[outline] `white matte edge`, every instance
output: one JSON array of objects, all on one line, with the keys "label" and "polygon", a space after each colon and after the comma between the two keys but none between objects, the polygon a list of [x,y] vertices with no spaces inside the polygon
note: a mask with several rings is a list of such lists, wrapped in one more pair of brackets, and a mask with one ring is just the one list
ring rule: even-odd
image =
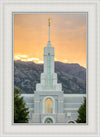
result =
[{"label": "white matte edge", "polygon": [[[1,48],[1,58],[0,59],[1,59],[1,64],[3,65],[3,62],[2,62],[2,47],[0,47]],[[100,87],[99,87],[99,81],[100,81],[100,79],[98,75],[98,91],[100,89]],[[98,50],[98,64],[99,64],[99,57],[100,57],[100,55],[99,55],[99,50]],[[100,65],[98,65],[98,74],[99,74],[99,70],[100,70]],[[100,36],[99,33],[100,32],[98,29],[99,32],[98,32],[98,39],[100,38],[99,36]],[[99,42],[99,40],[98,40],[98,45],[99,45],[100,42]],[[98,24],[99,24],[99,21],[100,19],[98,19]],[[1,32],[3,32],[1,27]],[[2,37],[1,37],[1,42],[2,42]],[[99,46],[98,46],[98,49],[99,49]],[[0,88],[3,89],[3,87]],[[99,91],[98,94],[100,94]],[[99,113],[98,116],[99,116]],[[3,17],[1,16],[3,18]],[[98,17],[98,18],[100,18]],[[4,25],[2,24],[2,25]],[[99,25],[98,26],[99,27]],[[2,80],[1,81],[2,82]],[[98,103],[98,104],[100,104]],[[2,104],[1,105],[2,106]],[[100,111],[100,109],[99,110]],[[100,7],[99,7],[100,8]],[[99,11],[100,11],[100,10]],[[99,15],[98,15],[99,16]],[[1,43],[2,44],[2,43]],[[2,73],[2,72],[1,73]],[[2,75],[1,75],[2,76]],[[1,96],[2,97],[2,96]],[[99,97],[99,96],[98,96]]]}]

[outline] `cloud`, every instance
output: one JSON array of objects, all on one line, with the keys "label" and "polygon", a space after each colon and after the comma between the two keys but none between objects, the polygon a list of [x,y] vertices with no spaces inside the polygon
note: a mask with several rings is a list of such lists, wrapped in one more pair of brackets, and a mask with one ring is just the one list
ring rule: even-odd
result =
[{"label": "cloud", "polygon": [[28,58],[27,61],[38,61],[40,59],[38,58]]},{"label": "cloud", "polygon": [[43,65],[44,61],[39,61],[37,62],[41,64],[42,63]]},{"label": "cloud", "polygon": [[29,61],[38,61],[40,59],[38,58],[29,58],[28,55],[15,55],[14,58],[16,60]]},{"label": "cloud", "polygon": [[57,58],[54,58],[55,61],[57,61]]},{"label": "cloud", "polygon": [[66,59],[64,60],[62,61],[64,62],[68,62],[68,60]]},{"label": "cloud", "polygon": [[19,56],[15,56],[14,57],[16,60],[20,60],[20,57]]},{"label": "cloud", "polygon": [[25,58],[29,57],[26,55],[17,55],[20,57]]},{"label": "cloud", "polygon": [[25,55],[15,55],[14,57],[17,59],[23,58],[27,58],[29,56]]},{"label": "cloud", "polygon": [[21,61],[28,61],[25,59],[21,59]]},{"label": "cloud", "polygon": [[28,61],[32,61],[36,63],[40,63],[40,64],[45,62],[43,61],[42,61],[38,58],[29,58],[28,55],[15,55],[14,57],[14,61],[15,60]]}]

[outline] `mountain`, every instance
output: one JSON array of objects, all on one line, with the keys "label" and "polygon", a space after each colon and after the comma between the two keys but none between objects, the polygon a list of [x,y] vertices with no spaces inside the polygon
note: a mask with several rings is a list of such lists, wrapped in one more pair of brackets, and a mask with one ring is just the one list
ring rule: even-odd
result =
[{"label": "mountain", "polygon": [[[62,88],[65,94],[66,93],[70,93],[77,94],[77,93],[81,94],[86,93],[86,69],[78,64],[71,64],[59,62],[55,62],[55,72],[57,73],[58,79],[58,83],[62,83]],[[43,64],[36,64],[33,62],[32,62],[14,61],[14,87],[18,87],[19,88],[21,93],[27,93],[25,94],[34,93],[35,87],[36,89],[36,84],[40,82],[40,75],[43,71]]]}]

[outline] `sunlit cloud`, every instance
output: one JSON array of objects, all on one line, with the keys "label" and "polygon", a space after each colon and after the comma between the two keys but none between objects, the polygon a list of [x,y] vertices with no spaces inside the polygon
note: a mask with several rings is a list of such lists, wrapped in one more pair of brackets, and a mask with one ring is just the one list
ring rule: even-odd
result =
[{"label": "sunlit cloud", "polygon": [[25,55],[16,55],[19,57],[23,58],[27,58],[29,56]]},{"label": "sunlit cloud", "polygon": [[62,61],[65,63],[69,61],[66,59]]},{"label": "sunlit cloud", "polygon": [[20,57],[18,56],[14,56],[15,60],[20,60]]},{"label": "sunlit cloud", "polygon": [[23,59],[29,57],[26,55],[15,55],[14,58],[14,60],[19,60],[23,58]]},{"label": "sunlit cloud", "polygon": [[40,62],[40,64],[45,62],[43,61],[38,61],[39,64]]},{"label": "sunlit cloud", "polygon": [[14,60],[26,61],[27,62],[33,61],[35,63],[40,63],[40,64],[45,62],[42,61],[38,58],[31,58],[27,55],[15,55],[14,58]]},{"label": "sunlit cloud", "polygon": [[28,58],[27,61],[38,61],[40,59],[38,58]]},{"label": "sunlit cloud", "polygon": [[32,60],[39,60],[39,58],[32,58]]},{"label": "sunlit cloud", "polygon": [[21,59],[21,61],[28,61],[25,59]]},{"label": "sunlit cloud", "polygon": [[28,58],[27,61],[33,61],[32,58]]}]

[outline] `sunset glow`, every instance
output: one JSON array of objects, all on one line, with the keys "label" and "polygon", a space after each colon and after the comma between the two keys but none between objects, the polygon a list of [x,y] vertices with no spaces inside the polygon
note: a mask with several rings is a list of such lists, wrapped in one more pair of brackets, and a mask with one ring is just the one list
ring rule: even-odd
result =
[{"label": "sunset glow", "polygon": [[28,55],[16,55],[14,56],[14,60],[15,60],[28,61],[26,62],[31,61],[32,61],[36,63],[43,63],[43,61],[40,61],[39,58],[29,58]]},{"label": "sunset glow", "polygon": [[55,49],[55,61],[60,61],[64,63],[77,63],[81,65],[82,66],[86,67],[86,14],[15,14],[14,17],[14,60],[28,61],[32,61],[36,63],[44,63],[43,54],[43,48],[47,45],[48,41],[48,18],[51,18],[51,32],[50,34],[51,44]]}]

